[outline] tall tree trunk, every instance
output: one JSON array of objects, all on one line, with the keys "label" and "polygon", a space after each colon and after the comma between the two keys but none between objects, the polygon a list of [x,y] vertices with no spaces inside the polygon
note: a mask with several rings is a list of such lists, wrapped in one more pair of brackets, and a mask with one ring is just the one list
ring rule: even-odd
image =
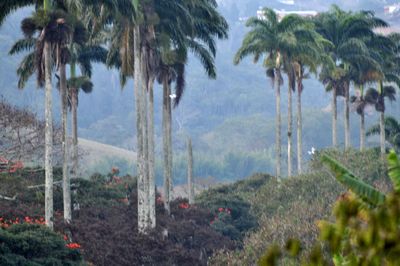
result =
[{"label": "tall tree trunk", "polygon": [[380,149],[382,157],[383,158],[384,158],[386,153],[385,144],[386,140],[385,139],[385,125],[384,121],[385,117],[384,112],[385,111],[380,112]]},{"label": "tall tree trunk", "polygon": [[163,172],[164,178],[163,182],[164,206],[168,214],[170,214],[170,178],[169,173],[170,175],[169,168],[169,149],[168,122],[169,118],[168,113],[168,109],[169,95],[168,93],[170,85],[168,81],[168,78],[164,78],[163,83],[163,104],[162,117],[163,139]]},{"label": "tall tree trunk", "polygon": [[302,85],[302,80],[300,79],[298,80],[297,89],[297,138],[297,164],[298,174],[302,174],[302,112],[301,105]]},{"label": "tall tree trunk", "polygon": [[51,71],[51,51],[50,44],[46,41],[44,46],[45,66],[45,132],[45,220],[46,224],[49,228],[53,229],[53,166],[53,126],[52,103],[52,94]]},{"label": "tall tree trunk", "polygon": [[275,68],[275,72],[274,76],[275,76],[274,80],[274,84],[276,96],[276,133],[275,131],[276,137],[276,177],[279,178],[281,177],[281,120],[280,99],[280,76],[281,76],[279,68]]},{"label": "tall tree trunk", "polygon": [[287,151],[288,161],[288,177],[292,176],[292,140],[293,124],[292,119],[293,121],[292,114],[292,94],[293,94],[291,86],[289,84],[288,93],[288,129],[287,133],[288,141]]},{"label": "tall tree trunk", "polygon": [[66,66],[65,64],[64,64],[60,64],[60,89],[61,101],[62,117],[61,121],[62,125],[62,159],[63,165],[62,169],[63,191],[63,201],[64,217],[64,221],[68,223],[70,222],[72,217],[71,206],[71,198],[70,181],[68,171],[68,147],[67,140],[68,142],[67,135],[67,109],[68,105],[67,92]]},{"label": "tall tree trunk", "polygon": [[72,87],[71,92],[71,105],[72,125],[72,144],[73,142],[72,149],[72,178],[77,178],[78,170],[78,134],[77,129],[78,131],[77,118],[78,97],[78,90]]},{"label": "tall tree trunk", "polygon": [[[149,196],[149,162],[149,154],[148,119],[148,114],[149,102],[147,86],[147,81],[143,76],[142,81],[142,93],[143,97],[141,98],[142,102],[142,110],[141,115],[143,119],[142,121],[143,139],[144,165],[144,178],[145,201],[145,206],[146,224],[145,223],[146,230],[146,234],[150,226],[150,210],[149,205],[150,201]],[[141,62],[143,67],[144,61]]]},{"label": "tall tree trunk", "polygon": [[148,140],[149,152],[149,213],[150,227],[155,229],[156,225],[156,205],[155,207],[156,202],[155,173],[155,148],[154,133],[155,135],[154,128],[154,95],[153,91],[154,79],[150,77],[149,86],[149,96],[148,129],[148,134],[149,142]]},{"label": "tall tree trunk", "polygon": [[170,200],[172,199],[173,193],[173,158],[172,137],[172,100],[170,96],[171,94],[171,86],[168,86],[168,106],[167,104],[168,110],[168,118],[167,122],[168,138],[168,164],[169,190]]},{"label": "tall tree trunk", "polygon": [[351,144],[350,143],[350,93],[349,82],[346,82],[345,89],[345,110],[344,115],[345,113],[345,120],[344,118],[345,124],[344,126],[345,130],[345,148],[346,150],[349,149]]},{"label": "tall tree trunk", "polygon": [[187,149],[188,147],[188,166],[187,170],[188,184],[188,192],[189,204],[194,204],[194,195],[195,197],[193,182],[193,161],[192,142],[190,136],[188,139]]},{"label": "tall tree trunk", "polygon": [[337,89],[334,87],[333,86],[332,93],[332,143],[333,147],[337,147]]},{"label": "tall tree trunk", "polygon": [[366,137],[365,128],[365,115],[363,111],[362,114],[360,116],[360,151],[364,151],[365,149],[365,135]]},{"label": "tall tree trunk", "polygon": [[140,46],[140,30],[139,26],[135,26],[134,31],[134,86],[135,98],[136,120],[137,149],[137,183],[138,205],[138,229],[140,233],[146,233],[147,228],[146,225],[146,221],[147,219],[145,205],[146,207],[145,174],[145,166],[144,155],[142,119],[142,100],[143,96],[142,89],[141,65]]},{"label": "tall tree trunk", "polygon": [[[72,127],[72,161],[71,178],[73,179],[78,177],[78,123],[77,119],[78,97],[78,89],[76,88],[70,88],[71,100],[71,105]],[[70,74],[71,78],[75,78],[76,76],[76,67],[74,63],[71,63],[70,68]]]}]

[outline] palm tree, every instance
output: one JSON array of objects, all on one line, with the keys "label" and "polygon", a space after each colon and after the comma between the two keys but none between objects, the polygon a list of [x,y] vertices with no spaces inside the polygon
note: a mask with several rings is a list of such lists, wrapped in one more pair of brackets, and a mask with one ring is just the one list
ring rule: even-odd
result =
[{"label": "palm tree", "polygon": [[[187,11],[176,10],[176,12],[171,11],[171,7],[167,8],[161,4],[156,6],[156,10],[159,15],[162,22],[156,26],[157,35],[162,36],[166,34],[170,36],[171,41],[167,42],[161,39],[157,40],[159,51],[159,63],[156,69],[158,82],[163,85],[163,142],[164,164],[164,206],[169,213],[169,203],[171,199],[172,181],[172,107],[172,100],[175,107],[179,105],[185,89],[185,66],[188,57],[188,53],[191,52],[200,60],[209,78],[216,78],[216,71],[214,61],[216,51],[215,38],[223,39],[227,37],[227,32],[228,26],[224,18],[217,12],[215,3],[208,2],[203,0],[196,0],[191,2],[184,0],[181,4]],[[176,98],[170,97],[172,91],[170,86],[175,81],[175,92]],[[170,25],[185,25],[186,27],[178,31]],[[168,8],[169,12],[162,12]],[[176,8],[182,8],[178,4]]]},{"label": "palm tree", "polygon": [[380,150],[383,157],[386,153],[386,150],[385,145],[386,141],[385,136],[386,136],[385,131],[385,111],[386,109],[385,98],[389,99],[391,101],[395,101],[395,97],[396,91],[395,87],[391,86],[385,86],[382,81],[378,81],[378,89],[375,89],[371,88],[370,93],[370,97],[371,101],[375,106],[376,112],[377,110],[380,114]]},{"label": "palm tree", "polygon": [[[385,117],[384,125],[385,131],[385,138],[390,145],[398,152],[400,151],[400,125],[399,121],[395,118],[391,116],[386,116],[388,117]],[[369,129],[368,130],[366,134],[368,136],[379,135],[380,133],[380,123],[375,125],[374,125]]]},{"label": "palm tree", "polygon": [[336,67],[330,70],[323,69],[321,77],[328,90],[332,90],[333,94],[332,103],[332,138],[333,146],[337,146],[337,132],[336,128],[337,120],[337,108],[336,97],[342,94],[345,98],[345,109],[344,113],[345,129],[345,148],[350,148],[350,131],[349,112],[350,96],[349,92],[350,86],[350,79],[349,70],[352,64],[361,64],[366,60],[370,60],[369,50],[365,43],[365,39],[374,35],[373,29],[376,27],[386,27],[387,23],[375,17],[373,13],[364,11],[356,13],[346,12],[333,5],[329,12],[320,14],[314,21],[318,32],[333,44],[326,49],[326,53],[330,55]]},{"label": "palm tree", "polygon": [[371,42],[371,45],[381,59],[380,64],[382,71],[381,75],[377,79],[377,90],[371,90],[371,97],[375,103],[375,108],[380,114],[380,149],[383,158],[386,153],[385,144],[385,125],[384,127],[386,105],[385,104],[385,98],[387,98],[391,101],[395,101],[396,87],[400,89],[400,69],[399,65],[400,59],[400,34],[393,34],[386,37],[378,35],[375,35]]},{"label": "palm tree", "polygon": [[[66,30],[59,35],[54,41],[55,45],[55,57],[58,65],[59,75],[56,75],[59,81],[58,86],[61,98],[62,122],[62,139],[63,183],[64,215],[65,221],[69,222],[72,217],[71,207],[70,182],[68,171],[67,119],[68,95],[70,93],[72,97],[69,102],[71,106],[73,117],[73,166],[73,170],[76,170],[77,160],[77,136],[76,125],[77,117],[76,112],[77,98],[77,92],[75,88],[83,88],[91,91],[93,85],[84,77],[75,79],[75,64],[78,61],[87,74],[91,75],[91,71],[90,60],[99,61],[105,61],[105,56],[106,52],[100,46],[74,50],[74,47],[85,47],[86,37],[86,31],[82,24],[75,18],[63,10],[59,10],[60,16],[60,20],[64,20]],[[17,72],[20,77],[19,84],[20,89],[24,86],[27,80],[36,70],[36,65],[31,63],[34,58],[35,52],[32,52],[23,59]],[[14,54],[20,52],[26,49],[30,50],[34,49],[33,44],[36,39],[30,37],[18,41],[13,47],[9,53]],[[71,79],[67,81],[66,72],[66,64],[71,63]],[[75,177],[76,171],[72,171]],[[68,92],[72,85],[72,89]]]},{"label": "palm tree", "polygon": [[333,65],[329,57],[323,55],[323,50],[326,46],[331,44],[320,35],[316,33],[312,34],[313,38],[310,40],[304,40],[303,44],[306,49],[303,50],[295,56],[293,64],[296,82],[297,96],[297,166],[298,174],[302,174],[302,107],[301,109],[302,102],[301,97],[304,89],[303,80],[310,77],[310,73],[316,74],[318,69],[319,65],[323,63],[328,67]]},{"label": "palm tree", "polygon": [[381,69],[379,65],[375,60],[371,60],[371,64],[365,64],[352,66],[351,71],[352,79],[356,88],[357,94],[351,97],[350,101],[354,106],[356,111],[360,116],[360,149],[362,152],[365,148],[365,109],[369,106],[374,104],[373,89],[369,89],[365,94],[364,92],[365,88],[365,84],[373,82],[378,79],[381,75]]},{"label": "palm tree", "polygon": [[[280,99],[280,86],[282,82],[282,77],[281,72],[282,68],[288,70],[292,77],[294,72],[289,66],[292,52],[297,50],[303,48],[299,37],[303,34],[306,29],[304,28],[305,20],[298,16],[294,15],[285,16],[280,22],[275,12],[272,9],[264,8],[264,19],[254,18],[250,18],[245,25],[253,29],[246,35],[241,47],[235,56],[234,63],[237,64],[245,57],[251,54],[254,54],[254,61],[257,62],[262,55],[265,55],[264,65],[267,69],[267,75],[273,79],[276,96],[276,171],[277,178],[281,176],[281,122]],[[289,85],[293,86],[294,82],[293,78]],[[289,159],[291,152],[288,153]],[[291,135],[290,128],[289,135]]]},{"label": "palm tree", "polygon": [[[69,28],[65,22],[65,14],[58,11],[51,11],[50,0],[44,0],[42,8],[38,8],[32,17],[27,18],[22,21],[21,28],[25,36],[28,40],[29,45],[22,49],[29,49],[35,42],[35,52],[22,62],[25,63],[34,62],[34,70],[37,74],[37,80],[40,87],[45,87],[45,118],[46,122],[45,131],[45,220],[48,227],[53,228],[53,157],[52,153],[53,143],[52,99],[52,92],[51,75],[53,63],[52,56],[52,50],[55,49],[60,52],[60,40],[69,33]],[[3,14],[0,17],[2,19],[9,13],[19,7],[21,3],[18,4],[10,2],[8,6],[5,2],[2,7]],[[25,73],[25,78],[30,73]],[[24,83],[19,82],[22,86]]]}]

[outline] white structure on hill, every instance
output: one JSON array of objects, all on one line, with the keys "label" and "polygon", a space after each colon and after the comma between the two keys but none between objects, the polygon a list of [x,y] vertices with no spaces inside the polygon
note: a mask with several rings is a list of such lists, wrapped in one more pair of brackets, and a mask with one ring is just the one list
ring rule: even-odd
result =
[{"label": "white structure on hill", "polygon": [[[311,10],[299,11],[294,11],[278,10],[274,9],[277,15],[279,20],[288,15],[295,14],[304,17],[313,17],[318,15],[318,12],[316,11]],[[257,12],[257,18],[260,19],[265,19],[264,11],[261,9],[260,8]]]},{"label": "white structure on hill", "polygon": [[384,6],[384,13],[387,15],[393,15],[397,13],[400,13],[400,3],[396,3],[398,4],[395,4]]}]

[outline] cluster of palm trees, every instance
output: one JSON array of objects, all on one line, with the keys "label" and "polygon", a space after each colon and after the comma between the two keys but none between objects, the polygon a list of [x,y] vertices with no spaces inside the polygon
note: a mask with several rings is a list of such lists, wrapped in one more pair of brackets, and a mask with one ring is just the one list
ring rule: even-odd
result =
[{"label": "cluster of palm trees", "polygon": [[[394,34],[385,36],[376,32],[377,28],[389,26],[386,22],[374,16],[372,12],[365,11],[353,12],[345,12],[335,5],[327,12],[322,13],[312,18],[306,18],[295,15],[288,15],[280,20],[275,12],[271,9],[265,8],[263,18],[250,18],[247,22],[247,26],[251,28],[245,37],[242,45],[235,57],[234,61],[235,65],[247,56],[252,55],[255,62],[262,60],[268,77],[273,80],[276,97],[276,176],[281,177],[281,132],[280,89],[283,82],[282,72],[287,75],[288,84],[288,111],[287,154],[288,176],[292,175],[293,171],[292,164],[293,157],[292,144],[293,123],[292,112],[292,93],[297,91],[297,170],[300,174],[302,170],[302,128],[301,95],[304,88],[303,81],[311,73],[317,74],[327,90],[332,92],[332,145],[337,148],[337,96],[345,97],[344,121],[345,135],[344,145],[346,149],[351,147],[350,140],[350,107],[352,102],[360,116],[360,150],[365,149],[365,110],[367,105],[374,106],[381,115],[380,121],[381,153],[385,154],[385,140],[384,123],[385,99],[394,100],[396,89],[400,87],[400,34]],[[357,94],[350,98],[350,89],[352,85],[356,88]],[[364,86],[372,86],[365,92]]]},{"label": "cluster of palm trees", "polygon": [[[69,106],[72,113],[73,127],[72,177],[76,177],[78,165],[77,138],[77,108],[79,91],[90,92],[93,86],[90,80],[93,62],[100,62],[119,70],[121,85],[125,85],[128,78],[134,78],[136,118],[137,152],[138,230],[142,233],[146,233],[156,226],[155,203],[155,179],[154,100],[153,93],[155,80],[163,87],[163,136],[164,170],[164,196],[165,208],[169,213],[172,185],[172,106],[179,104],[185,89],[185,66],[190,52],[200,60],[208,77],[216,78],[216,71],[214,60],[216,53],[216,39],[227,38],[228,24],[218,12],[216,0],[176,0],[172,1],[152,0],[120,0],[116,1],[74,0],[40,0],[12,1],[0,2],[0,25],[11,12],[25,6],[35,6],[35,11],[32,16],[23,20],[21,26],[25,37],[13,46],[10,53],[29,52],[18,68],[19,81],[18,86],[22,89],[31,75],[36,74],[39,87],[45,87],[45,116],[46,124],[45,147],[45,219],[48,226],[53,228],[53,175],[52,148],[53,144],[52,121],[52,81],[53,73],[58,81],[57,86],[60,90],[62,114],[62,132],[64,218],[67,223],[72,219],[71,211],[70,180],[68,167],[67,116]],[[77,66],[80,67],[81,77],[77,73]],[[175,94],[171,87],[175,83]],[[67,74],[67,64],[71,68]]]}]

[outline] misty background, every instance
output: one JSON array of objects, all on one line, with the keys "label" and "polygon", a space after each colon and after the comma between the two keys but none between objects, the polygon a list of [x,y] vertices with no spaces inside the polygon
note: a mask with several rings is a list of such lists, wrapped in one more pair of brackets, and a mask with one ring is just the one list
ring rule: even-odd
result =
[{"label": "misty background", "polygon": [[[296,1],[292,4],[285,4],[279,1],[267,0],[218,0],[220,10],[230,24],[229,40],[218,41],[217,60],[217,80],[208,80],[198,60],[190,58],[187,69],[186,88],[181,104],[173,112],[174,183],[183,183],[186,177],[186,141],[188,136],[192,137],[194,149],[194,176],[208,180],[229,181],[243,178],[255,172],[274,173],[274,127],[275,100],[271,81],[267,78],[263,67],[259,64],[254,64],[250,58],[245,60],[238,66],[233,66],[233,58],[247,30],[243,19],[255,15],[260,6],[288,10],[313,10],[321,12],[328,10],[331,4],[336,4],[346,10],[373,10],[377,15],[395,26],[400,23],[399,17],[387,17],[384,13],[384,6],[398,1],[359,0],[347,1],[342,0],[332,1],[310,0]],[[121,89],[118,71],[108,69],[102,65],[95,65],[92,80],[95,88],[91,94],[79,93],[79,137],[133,151],[135,148],[135,115],[133,83],[131,79],[125,87]],[[24,90],[18,91],[16,69],[23,56],[9,56],[8,52],[15,41],[22,37],[20,26],[21,20],[33,11],[27,8],[11,15],[0,29],[0,56],[4,60],[0,66],[0,96],[10,103],[28,108],[37,114],[40,118],[44,118],[44,91],[37,88],[35,78],[31,79]],[[314,146],[317,150],[331,145],[331,132],[330,95],[313,74],[310,79],[304,81],[305,89],[303,96],[303,146],[305,159],[309,159],[308,151]],[[135,174],[135,164],[133,160],[116,158],[104,152],[102,160],[88,166],[88,173],[99,172],[108,173],[113,165],[119,167],[122,173]],[[161,123],[162,89],[158,85],[155,89],[155,113],[157,165],[156,172],[158,183],[162,181],[161,154]],[[353,112],[351,116],[351,143],[356,148],[359,142],[359,116]],[[283,145],[285,145],[287,100],[287,81],[282,88],[282,129]],[[343,140],[343,99],[339,98],[339,119],[338,124],[339,140]],[[60,101],[58,92],[54,89],[53,100],[56,123],[60,120]],[[367,127],[378,122],[378,117],[372,109],[370,114],[366,117]],[[388,104],[388,116],[400,112],[400,103]],[[367,138],[367,145],[374,146],[379,142],[376,138]]]}]

